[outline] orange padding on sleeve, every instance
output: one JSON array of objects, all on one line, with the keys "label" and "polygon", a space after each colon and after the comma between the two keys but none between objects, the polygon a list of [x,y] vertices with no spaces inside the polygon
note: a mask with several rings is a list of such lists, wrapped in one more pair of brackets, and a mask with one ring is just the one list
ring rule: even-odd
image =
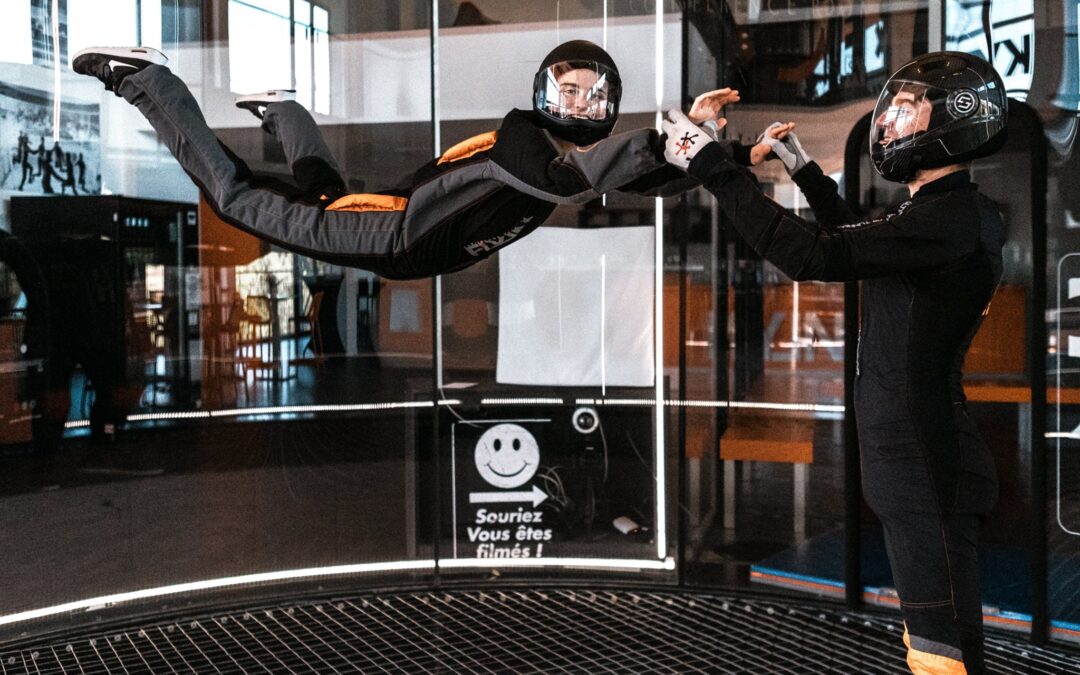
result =
[{"label": "orange padding on sleeve", "polygon": [[966,675],[967,672],[963,662],[944,656],[921,651],[911,647],[908,631],[905,627],[903,638],[907,650],[907,665],[914,675]]},{"label": "orange padding on sleeve", "polygon": [[381,194],[361,194],[345,195],[327,206],[325,210],[334,211],[351,211],[358,212],[381,211],[404,211],[408,203],[408,198]]},{"label": "orange padding on sleeve", "polygon": [[493,131],[477,135],[456,144],[443,153],[437,163],[440,164],[457,161],[471,156],[479,152],[485,151],[489,149],[495,144],[497,137],[497,131]]}]

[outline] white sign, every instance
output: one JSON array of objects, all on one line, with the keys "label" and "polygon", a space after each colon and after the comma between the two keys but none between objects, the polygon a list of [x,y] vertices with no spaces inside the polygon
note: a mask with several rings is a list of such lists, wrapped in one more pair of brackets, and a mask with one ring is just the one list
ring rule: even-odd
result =
[{"label": "white sign", "polygon": [[650,227],[629,227],[586,229],[543,227],[499,253],[499,320],[496,377],[497,383],[548,386],[652,386],[654,382],[654,229]]},{"label": "white sign", "polygon": [[[536,477],[540,461],[540,450],[535,435],[521,424],[549,424],[551,419],[463,420],[453,425],[452,436],[453,533],[453,557],[459,557],[459,548],[464,548],[466,557],[523,559],[544,557],[544,545],[553,540],[553,530],[544,519],[550,512],[537,508],[549,499],[549,494],[537,484],[526,485]],[[474,443],[460,443],[462,433],[467,439],[480,426],[488,426]],[[475,474],[466,462],[459,462],[458,453],[467,456],[471,445]]]}]

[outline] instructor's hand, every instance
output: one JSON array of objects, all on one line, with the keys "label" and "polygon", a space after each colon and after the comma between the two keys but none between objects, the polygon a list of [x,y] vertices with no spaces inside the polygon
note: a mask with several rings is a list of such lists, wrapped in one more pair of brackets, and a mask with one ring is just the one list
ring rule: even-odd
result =
[{"label": "instructor's hand", "polygon": [[720,120],[724,106],[738,102],[740,98],[738,91],[730,88],[724,88],[700,94],[695,100],[687,116],[692,123],[699,124],[711,120]]},{"label": "instructor's hand", "polygon": [[680,110],[672,109],[667,112],[668,119],[662,121],[661,126],[666,137],[664,157],[669,163],[686,171],[693,157],[706,145],[715,141],[706,131],[694,124]]},{"label": "instructor's hand", "polygon": [[[792,176],[812,161],[801,145],[793,130],[795,123],[782,123],[776,122],[768,127],[759,138],[754,150],[766,145],[771,151],[765,154],[767,159],[778,159],[783,163],[788,175]],[[756,152],[752,151],[752,160]]]}]

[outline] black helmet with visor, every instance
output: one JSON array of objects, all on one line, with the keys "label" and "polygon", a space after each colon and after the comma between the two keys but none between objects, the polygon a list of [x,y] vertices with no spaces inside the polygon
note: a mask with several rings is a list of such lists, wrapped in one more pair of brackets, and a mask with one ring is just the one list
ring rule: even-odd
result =
[{"label": "black helmet with visor", "polygon": [[920,57],[900,68],[890,77],[879,98],[873,115],[870,136],[870,155],[876,170],[887,180],[906,183],[913,180],[917,171],[964,162],[996,152],[1004,144],[1008,104],[1002,80],[990,64],[974,55],[956,52],[935,52]]},{"label": "black helmet with visor", "polygon": [[577,40],[561,44],[546,56],[534,78],[533,93],[533,106],[543,126],[556,136],[580,146],[589,145],[609,136],[616,124],[621,94],[621,80],[614,62],[604,49],[589,41]]}]

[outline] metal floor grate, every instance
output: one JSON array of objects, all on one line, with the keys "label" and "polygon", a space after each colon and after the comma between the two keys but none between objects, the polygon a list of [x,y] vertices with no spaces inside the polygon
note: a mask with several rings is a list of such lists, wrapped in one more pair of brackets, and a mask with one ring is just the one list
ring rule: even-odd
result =
[{"label": "metal floor grate", "polygon": [[[11,646],[0,653],[1,675],[64,673],[284,673],[339,672],[402,673],[906,673],[899,621],[878,616],[775,601],[690,593],[562,590],[450,591],[359,595],[335,600],[248,609],[120,629],[74,640]],[[1080,673],[1080,657],[1031,646],[994,635],[986,642],[991,673]]]}]

